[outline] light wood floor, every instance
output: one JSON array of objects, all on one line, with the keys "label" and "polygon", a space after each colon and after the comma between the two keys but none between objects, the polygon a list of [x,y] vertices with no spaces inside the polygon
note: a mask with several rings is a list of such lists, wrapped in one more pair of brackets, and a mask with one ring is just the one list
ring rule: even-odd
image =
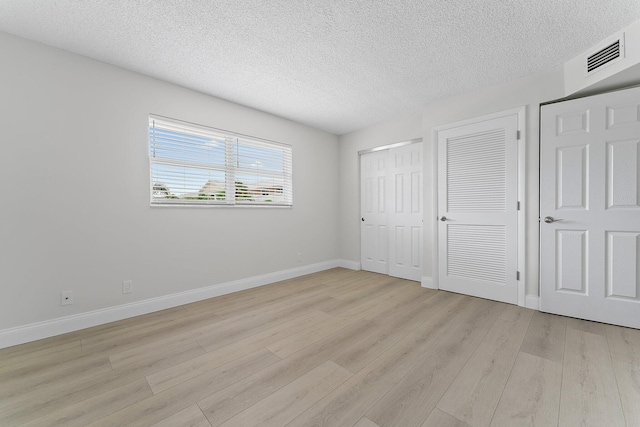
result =
[{"label": "light wood floor", "polygon": [[421,288],[417,283],[364,272],[337,269],[23,345],[0,350],[0,426],[307,426],[319,425],[368,427],[405,426],[640,426],[640,331],[546,314],[496,302]]}]

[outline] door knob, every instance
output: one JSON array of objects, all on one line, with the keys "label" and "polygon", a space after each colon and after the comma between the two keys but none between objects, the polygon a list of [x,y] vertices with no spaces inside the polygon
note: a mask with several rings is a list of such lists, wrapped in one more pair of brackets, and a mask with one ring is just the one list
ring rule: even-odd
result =
[{"label": "door knob", "polygon": [[544,222],[547,223],[552,223],[557,221],[561,221],[561,219],[556,219],[552,217],[548,216],[544,218]]},{"label": "door knob", "polygon": [[443,220],[443,222],[447,220],[446,216],[442,216],[440,219],[442,222]]},{"label": "door knob", "polygon": [[363,218],[360,219],[364,222],[366,220]]}]

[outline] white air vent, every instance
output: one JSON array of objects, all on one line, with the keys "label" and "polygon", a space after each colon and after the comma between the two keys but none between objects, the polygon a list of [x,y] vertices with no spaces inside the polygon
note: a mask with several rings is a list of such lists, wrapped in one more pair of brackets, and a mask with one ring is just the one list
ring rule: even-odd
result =
[{"label": "white air vent", "polygon": [[565,96],[592,94],[640,84],[640,19],[632,24],[611,35],[587,50],[568,61],[564,65],[564,82]]},{"label": "white air vent", "polygon": [[585,76],[590,75],[600,70],[604,67],[616,62],[624,57],[624,33],[622,33],[620,37],[611,42],[609,41],[604,47],[600,47],[595,51],[587,55],[585,67]]}]

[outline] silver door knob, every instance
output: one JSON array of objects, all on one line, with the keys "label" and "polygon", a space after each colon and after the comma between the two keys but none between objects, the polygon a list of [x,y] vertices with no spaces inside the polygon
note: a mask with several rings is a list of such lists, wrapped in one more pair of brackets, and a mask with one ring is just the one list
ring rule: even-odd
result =
[{"label": "silver door knob", "polygon": [[556,219],[552,217],[548,216],[544,218],[544,222],[547,223],[552,223],[557,221],[561,221],[561,219]]},{"label": "silver door knob", "polygon": [[443,222],[447,220],[446,216],[442,216],[440,219],[442,222],[443,220]]}]

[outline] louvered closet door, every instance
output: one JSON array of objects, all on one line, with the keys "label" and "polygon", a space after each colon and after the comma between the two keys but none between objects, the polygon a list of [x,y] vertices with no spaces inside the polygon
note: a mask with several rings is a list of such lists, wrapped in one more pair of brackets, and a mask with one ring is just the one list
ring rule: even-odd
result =
[{"label": "louvered closet door", "polygon": [[483,121],[438,131],[438,165],[439,285],[440,289],[516,304],[517,298],[517,134],[518,120],[516,114],[495,119]]}]

